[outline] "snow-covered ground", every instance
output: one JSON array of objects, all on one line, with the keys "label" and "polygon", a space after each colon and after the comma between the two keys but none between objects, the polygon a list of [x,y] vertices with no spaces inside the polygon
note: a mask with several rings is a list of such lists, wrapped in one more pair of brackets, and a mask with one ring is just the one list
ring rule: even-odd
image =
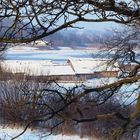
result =
[{"label": "snow-covered ground", "polygon": [[43,75],[73,75],[75,74],[73,70],[70,65],[62,64],[55,64],[48,60],[21,60],[23,61],[19,60],[3,60],[5,61],[0,61],[0,63],[2,70],[6,72],[17,73],[24,73],[26,75],[32,75],[36,76]]},{"label": "snow-covered ground", "polygon": [[[8,49],[5,54],[5,61],[0,61],[2,70],[6,72],[19,73],[24,73],[28,75],[36,75],[34,76],[41,75],[70,75],[81,74],[92,73],[96,71],[105,71],[107,66],[105,58],[101,58],[103,60],[105,59],[105,61],[102,61],[102,63],[100,58],[93,58],[93,54],[95,55],[99,55],[99,50],[93,50],[81,49],[74,50],[67,47],[64,49],[57,50],[50,50],[46,49],[42,50],[41,48],[37,47],[31,47],[24,45],[26,46],[16,46]],[[69,59],[70,61],[70,65],[66,63]]]},{"label": "snow-covered ground", "polygon": [[[69,135],[69,136],[58,134],[60,135],[48,135],[48,134],[44,132],[44,133],[34,130],[33,131],[29,129],[26,132],[19,137],[14,140],[97,140],[94,138],[80,138],[79,136],[75,135]],[[13,128],[13,129],[8,127],[6,128],[0,127],[0,140],[10,140],[14,137],[21,133],[24,130],[21,128]]]},{"label": "snow-covered ground", "polygon": [[37,48],[33,47],[20,46],[16,46],[16,47],[8,49],[6,53],[5,54],[5,59],[10,60],[50,60],[57,63],[62,63],[66,62],[67,59],[71,58],[75,59],[78,58],[87,58],[100,57],[101,54],[102,53],[96,50],[89,50],[85,49],[79,50],[66,49],[54,50],[41,50]]},{"label": "snow-covered ground", "polygon": [[101,86],[108,84],[115,83],[113,82],[118,81],[118,79],[114,77],[110,77],[112,78],[96,78],[90,79],[86,81],[83,83],[86,87],[93,88]]}]

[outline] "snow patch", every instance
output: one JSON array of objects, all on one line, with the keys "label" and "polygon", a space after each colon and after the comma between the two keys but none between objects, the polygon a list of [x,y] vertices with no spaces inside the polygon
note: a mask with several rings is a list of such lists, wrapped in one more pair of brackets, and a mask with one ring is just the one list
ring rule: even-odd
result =
[{"label": "snow patch", "polygon": [[[46,136],[47,134],[48,133],[44,134],[46,133],[42,133],[38,131],[33,130],[33,131],[29,129],[25,132],[25,133],[16,139],[17,140],[90,140],[90,138],[80,138],[79,136],[75,135],[69,135],[69,136],[58,134],[60,135],[52,135]],[[4,128],[1,125],[0,130],[0,139],[5,140],[12,140],[10,139],[16,136],[22,132],[24,130],[21,128],[13,128],[13,129],[8,127]],[[94,140],[96,140],[95,138]]]}]

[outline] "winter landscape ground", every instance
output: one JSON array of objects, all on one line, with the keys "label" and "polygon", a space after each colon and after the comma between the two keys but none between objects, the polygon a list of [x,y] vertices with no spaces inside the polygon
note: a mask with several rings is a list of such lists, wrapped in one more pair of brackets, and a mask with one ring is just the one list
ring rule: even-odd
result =
[{"label": "winter landscape ground", "polygon": [[[66,64],[68,59],[79,60],[87,60],[93,59],[97,60],[108,59],[107,57],[106,59],[106,52],[103,50],[87,48],[80,48],[74,49],[70,47],[57,47],[57,50],[52,48],[50,49],[36,47],[24,46],[16,46],[11,48],[10,48],[5,52],[3,56],[4,60],[0,63],[10,62],[11,65],[9,65],[13,70],[16,66],[15,63],[17,62],[21,62],[21,66],[23,64],[22,61],[26,61],[25,66],[24,66],[20,69],[17,68],[18,72],[22,71],[23,69],[26,70],[25,67],[28,68],[29,66],[30,70],[30,71],[34,71],[34,75],[36,74],[37,76],[38,72],[37,70],[36,72],[37,67],[42,63],[42,69],[45,68],[45,64],[64,65]],[[43,131],[27,129],[27,131],[21,136],[16,139],[17,140],[69,140],[97,140],[96,138],[92,137],[88,137],[80,138],[80,136],[74,135],[67,135],[69,136],[59,134],[59,135],[53,135],[46,136],[46,131]],[[99,78],[95,79],[95,78],[85,81],[82,83],[59,83],[59,84],[68,88],[69,87],[75,86],[76,84],[81,85],[79,84],[83,84],[88,87],[94,87],[106,84],[112,83],[117,80],[115,77],[113,78]],[[10,140],[15,136],[21,133],[22,132],[24,128],[19,127],[15,126],[10,127],[8,126],[1,126],[0,129],[0,138],[3,140]],[[128,104],[133,100],[137,98],[136,94],[133,96],[131,96],[131,91],[133,91],[138,85],[134,84],[136,85],[131,85],[129,88],[124,86],[121,90],[122,95],[120,99],[118,95],[118,100],[124,104]],[[45,70],[43,74],[44,76],[45,74]],[[127,100],[124,99],[127,97]],[[44,67],[43,65],[45,62]],[[15,71],[13,72],[16,72],[16,68]],[[125,93],[128,92],[128,94]]]},{"label": "winter landscape ground", "polygon": [[[32,130],[28,129],[25,133],[16,139],[14,140],[97,140],[94,138],[80,138],[79,136],[73,135],[74,136],[70,135],[60,135],[62,134],[56,135],[48,135],[47,137],[47,134],[44,130],[44,134],[43,132],[39,132],[39,130]],[[20,128],[12,127],[14,128],[6,127],[7,128],[0,127],[0,139],[3,140],[10,140],[15,136],[16,136],[23,131],[24,128]]]},{"label": "winter landscape ground", "polygon": [[[73,49],[69,47],[59,47],[58,46],[59,50],[53,50],[55,49],[50,50],[46,49],[46,51],[43,47],[43,50],[37,47],[21,46],[14,46],[16,47],[9,48],[3,55],[5,60],[2,62],[7,61],[12,61],[10,62],[19,61],[32,61],[32,63],[37,62],[39,63],[40,62],[45,60],[50,61],[55,64],[65,64],[68,59],[91,59],[94,57],[98,59],[100,58],[101,52],[98,51],[98,50],[86,48],[85,49],[81,48],[82,49],[76,48],[78,49]],[[68,135],[70,136],[60,135],[51,135],[46,137],[46,132],[41,132],[38,130],[34,130],[28,129],[24,134],[16,139],[17,140],[61,140],[97,140],[94,138],[81,138],[78,136],[74,136]],[[23,128],[18,127],[18,128],[14,126],[15,127],[4,126],[6,127],[1,126],[0,129],[0,139],[3,140],[10,140],[15,136],[22,132],[23,130]],[[68,84],[68,83],[64,85],[67,87],[75,85],[75,83]],[[88,85],[92,84],[93,80],[90,81],[85,82],[85,84]],[[35,71],[34,67],[33,66],[32,71]],[[30,64],[27,66],[25,67],[30,67]],[[13,67],[15,67],[15,65],[10,65]],[[64,84],[59,83],[62,85]],[[100,83],[102,81],[101,79]]]},{"label": "winter landscape ground", "polygon": [[12,60],[36,60],[34,61],[41,60],[50,60],[54,62],[55,63],[62,63],[66,62],[67,59],[72,58],[78,59],[81,58],[92,58],[94,57],[99,58],[102,53],[103,52],[93,49],[87,49],[89,48],[82,49],[84,48],[78,49],[73,49],[70,47],[59,47],[58,46],[59,50],[51,49],[53,50],[48,50],[47,48],[44,50],[35,47],[17,46],[13,48],[9,48],[5,54],[5,56],[4,54],[5,59]]}]

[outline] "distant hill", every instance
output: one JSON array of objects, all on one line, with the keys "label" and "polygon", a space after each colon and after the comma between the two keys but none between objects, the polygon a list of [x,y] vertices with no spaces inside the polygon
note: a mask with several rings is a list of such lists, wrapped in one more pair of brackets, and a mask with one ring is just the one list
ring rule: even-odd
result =
[{"label": "distant hill", "polygon": [[49,42],[53,42],[52,43],[54,47],[57,46],[68,46],[72,47],[77,46],[84,47],[88,45],[86,44],[103,44],[103,39],[104,41],[105,37],[110,36],[112,33],[108,31],[103,32],[99,31],[89,30],[82,30],[78,29],[76,30],[72,29],[74,30],[66,30],[60,31],[56,33],[45,38],[44,39]]},{"label": "distant hill", "polygon": [[[66,29],[55,33],[54,34],[47,37],[43,38],[45,41],[52,42],[52,44],[54,47],[57,46],[63,46],[72,47],[72,48],[76,46],[81,47],[86,47],[89,43],[91,47],[91,44],[103,44],[103,41],[106,36],[111,36],[111,32],[107,31],[97,31],[93,30],[77,29]],[[24,30],[20,31],[19,31],[24,25],[25,24],[24,21],[19,22],[16,27],[16,29],[14,28],[10,28],[7,32],[6,30],[10,27],[11,27],[14,21],[12,20],[14,19],[5,18],[4,20],[0,21],[0,35],[1,37],[6,36],[14,38],[20,37],[21,38],[26,38],[31,37],[31,35],[30,33],[32,32],[29,24]]]}]

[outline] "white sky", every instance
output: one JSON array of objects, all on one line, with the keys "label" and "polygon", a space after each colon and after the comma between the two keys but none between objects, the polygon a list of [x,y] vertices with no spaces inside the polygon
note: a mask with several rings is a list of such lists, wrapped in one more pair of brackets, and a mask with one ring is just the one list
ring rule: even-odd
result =
[{"label": "white sky", "polygon": [[77,26],[84,27],[86,29],[90,29],[98,31],[102,31],[114,28],[117,28],[121,25],[113,22],[100,22],[94,23],[96,22],[92,23],[90,23],[80,22],[75,25]]}]

